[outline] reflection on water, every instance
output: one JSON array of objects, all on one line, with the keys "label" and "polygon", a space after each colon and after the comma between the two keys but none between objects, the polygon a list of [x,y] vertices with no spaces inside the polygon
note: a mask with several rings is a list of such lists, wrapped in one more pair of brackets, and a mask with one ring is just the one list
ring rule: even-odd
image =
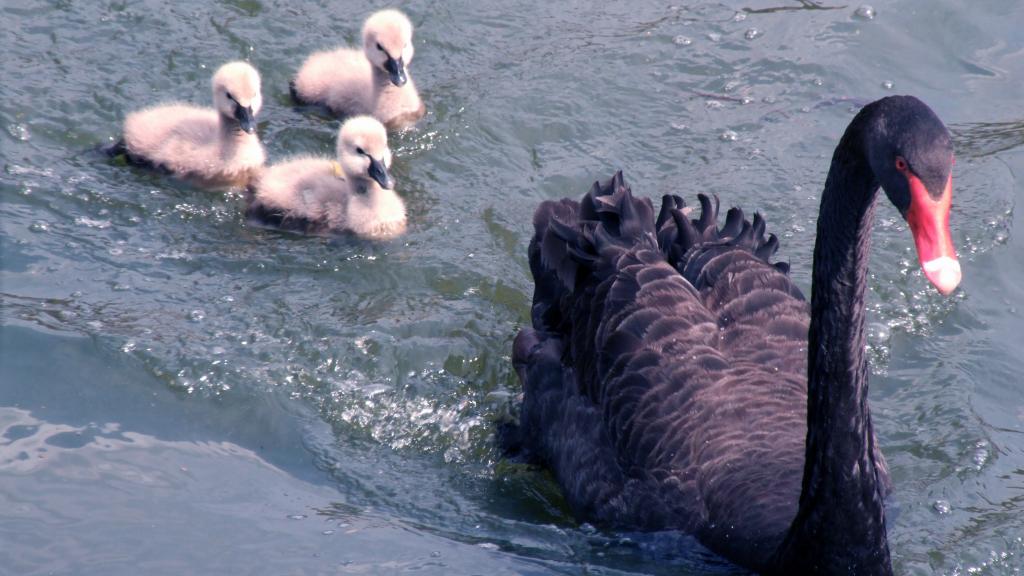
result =
[{"label": "reflection on water", "polygon": [[992,122],[970,123],[955,125],[951,128],[954,138],[954,142],[959,155],[974,158],[989,156],[1012,150],[1024,144],[1024,121],[1014,121],[1012,122]]},{"label": "reflection on water", "polygon": [[[93,423],[83,426],[50,423],[34,418],[30,412],[14,408],[1,408],[0,414],[0,474],[27,475],[39,472],[45,468],[51,474],[77,481],[96,482],[126,482],[167,487],[180,483],[183,479],[154,474],[140,474],[137,466],[129,464],[115,465],[108,463],[101,467],[83,467],[65,463],[61,459],[85,459],[96,458],[91,453],[102,451],[155,451],[167,449],[193,453],[203,458],[242,458],[264,466],[264,461],[251,451],[228,442],[189,442],[168,444],[151,436],[122,430],[119,424],[110,422],[101,424]],[[134,460],[131,456],[124,458],[129,462]]]}]

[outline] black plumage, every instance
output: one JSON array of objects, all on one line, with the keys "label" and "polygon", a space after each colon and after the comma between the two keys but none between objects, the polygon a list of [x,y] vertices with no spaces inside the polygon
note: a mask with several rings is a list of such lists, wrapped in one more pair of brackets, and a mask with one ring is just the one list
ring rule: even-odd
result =
[{"label": "black plumage", "polygon": [[292,99],[296,104],[302,106],[312,104],[300,96],[297,90],[294,80],[290,80],[289,83],[289,92]]},{"label": "black plumage", "polygon": [[[576,516],[607,527],[646,530],[678,529],[695,535],[709,548],[741,565],[766,573],[891,574],[882,500],[890,488],[886,464],[876,446],[868,408],[863,326],[867,251],[874,204],[880,182],[891,188],[890,175],[869,166],[868,158],[890,132],[918,130],[922,122],[930,135],[943,125],[925,105],[910,97],[893,97],[869,105],[854,119],[836,150],[822,203],[815,254],[812,307],[788,277],[789,265],[769,262],[779,245],[758,213],[751,220],[734,207],[718,227],[719,199],[700,195],[700,217],[690,219],[682,198],[666,195],[656,216],[650,200],[634,197],[619,172],[608,182],[596,185],[579,201],[544,201],[535,213],[529,259],[535,282],[531,327],[521,331],[514,342],[513,363],[525,390],[519,425],[503,428],[500,438],[507,452],[552,470]],[[892,119],[909,117],[917,118],[895,127]],[[902,147],[908,158],[924,155]]]},{"label": "black plumage", "polygon": [[247,208],[245,214],[250,223],[259,226],[278,229],[302,234],[313,235],[327,234],[330,230],[323,222],[289,214],[284,210],[253,201],[252,189],[246,190]]},{"label": "black plumage", "polygon": [[101,146],[100,149],[105,155],[112,159],[123,157],[126,163],[133,166],[154,170],[170,176],[173,172],[161,164],[155,163],[145,157],[132,154],[128,148],[124,138],[120,138],[114,143],[109,145]]}]

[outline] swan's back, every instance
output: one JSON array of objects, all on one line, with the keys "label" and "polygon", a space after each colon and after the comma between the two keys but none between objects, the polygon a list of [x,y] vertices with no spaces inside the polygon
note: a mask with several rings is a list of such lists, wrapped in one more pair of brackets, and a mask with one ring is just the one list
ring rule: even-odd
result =
[{"label": "swan's back", "polygon": [[386,239],[401,235],[406,230],[406,216],[404,204],[396,192],[375,187],[368,193],[354,192],[352,182],[341,175],[337,163],[327,159],[311,157],[300,157],[267,168],[251,187],[247,217],[261,224],[308,234],[327,234],[347,231],[366,238]]},{"label": "swan's back", "polygon": [[133,163],[160,167],[180,177],[191,178],[210,183],[245,184],[265,162],[265,152],[254,135],[240,134],[224,138],[217,113],[213,110],[182,104],[172,104],[153,107],[131,113],[126,118],[124,128],[124,149]]},{"label": "swan's back", "polygon": [[759,216],[748,222],[739,211],[731,211],[720,231],[716,226],[717,206],[703,197],[701,218],[691,221],[682,213],[682,199],[667,195],[657,221],[649,200],[634,199],[618,173],[607,185],[594,187],[582,201],[544,202],[537,211],[529,258],[536,285],[533,308],[533,328],[521,331],[512,356],[525,390],[521,426],[505,437],[529,459],[551,467],[574,510],[581,517],[611,527],[635,529],[680,529],[697,535],[708,547],[752,569],[766,565],[796,513],[802,478],[806,429],[806,348],[809,306],[787,276],[788,267],[767,263],[778,244],[774,237],[764,238],[764,222]]},{"label": "swan's back", "polygon": [[293,97],[301,103],[322,104],[329,108],[336,115],[372,114],[374,109],[373,75],[371,65],[360,49],[346,48],[339,48],[334,50],[315,53],[308,58],[295,77],[292,85]]},{"label": "swan's back", "polygon": [[307,156],[300,156],[266,168],[253,183],[250,190],[251,196],[247,216],[264,224],[306,233],[322,233],[331,228],[332,224],[346,222],[349,191],[348,184],[338,174],[335,163],[330,159]]},{"label": "swan's back", "polygon": [[193,176],[203,179],[214,179],[229,172],[227,178],[236,177],[235,173],[255,167],[247,164],[241,165],[239,170],[225,170],[226,163],[221,160],[219,119],[216,111],[183,104],[171,104],[152,107],[131,113],[126,117],[124,127],[124,141],[131,160],[139,164],[152,164],[180,176]]},{"label": "swan's back", "polygon": [[230,62],[220,67],[212,79],[214,109],[179,103],[157,105],[133,112],[125,117],[123,139],[107,151],[113,155],[124,153],[131,163],[161,168],[179,177],[192,179],[208,184],[245,184],[256,174],[265,162],[265,152],[254,131],[254,124],[248,128],[241,127],[236,113],[243,107],[248,110],[248,121],[252,123],[262,104],[259,73],[246,62]]}]

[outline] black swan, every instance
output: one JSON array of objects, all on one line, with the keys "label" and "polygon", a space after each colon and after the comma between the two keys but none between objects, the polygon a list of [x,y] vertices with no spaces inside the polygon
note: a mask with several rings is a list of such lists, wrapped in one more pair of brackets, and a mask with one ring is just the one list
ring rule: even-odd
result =
[{"label": "black swan", "polygon": [[695,535],[705,546],[741,566],[769,574],[892,574],[883,505],[890,486],[886,464],[877,447],[868,406],[868,370],[865,356],[864,301],[871,227],[879,185],[909,224],[925,275],[942,294],[950,294],[960,282],[960,270],[949,232],[953,154],[949,132],[931,109],[914,97],[893,96],[869,104],[855,116],[835,150],[821,202],[814,253],[811,306],[788,278],[788,264],[768,262],[779,244],[758,214],[748,221],[739,209],[729,210],[723,227],[717,228],[718,203],[700,195],[701,217],[689,220],[680,197],[665,196],[657,219],[650,200],[634,198],[619,172],[605,185],[596,184],[581,201],[545,201],[536,211],[529,258],[535,285],[531,328],[522,329],[514,341],[513,362],[524,389],[520,421],[499,431],[505,453],[551,468],[576,516],[605,527],[644,530],[676,529]]}]

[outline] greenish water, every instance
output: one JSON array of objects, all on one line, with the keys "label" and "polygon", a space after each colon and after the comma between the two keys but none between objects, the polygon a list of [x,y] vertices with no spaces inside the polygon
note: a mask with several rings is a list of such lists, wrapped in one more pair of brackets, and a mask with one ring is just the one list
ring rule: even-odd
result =
[{"label": "greenish water", "polygon": [[949,300],[930,291],[917,266],[907,228],[892,209],[880,209],[872,257],[870,335],[873,416],[897,486],[890,544],[898,574],[1018,574],[1024,566],[1024,335],[1024,245],[1019,237],[1024,155],[1024,5],[1016,1],[916,0],[876,3],[874,19],[857,15],[857,4],[833,10],[802,10],[800,2],[671,3],[413,2],[403,6],[417,27],[412,72],[430,112],[416,129],[392,136],[396,177],[411,214],[411,232],[400,241],[378,244],[290,235],[247,225],[239,192],[211,193],[105,160],[91,150],[115,137],[127,111],[171,98],[207,103],[211,70],[231,59],[248,58],[263,74],[265,104],[258,129],[273,162],[293,153],[331,153],[336,122],[292,109],[286,81],[310,51],[357,39],[360,23],[377,4],[317,1],[43,2],[0,2],[4,54],[0,87],[0,291],[3,299],[0,368],[0,572],[15,574],[391,574],[698,574],[730,571],[680,536],[607,533],[574,523],[546,475],[500,462],[491,442],[493,426],[520,390],[509,365],[511,338],[527,320],[532,286],[525,257],[534,206],[544,199],[581,195],[593,180],[622,167],[638,195],[712,193],[765,216],[806,289],[817,203],[831,151],[858,103],[892,93],[913,93],[929,103],[956,134],[957,157],[952,228],[964,269],[963,287]]}]

